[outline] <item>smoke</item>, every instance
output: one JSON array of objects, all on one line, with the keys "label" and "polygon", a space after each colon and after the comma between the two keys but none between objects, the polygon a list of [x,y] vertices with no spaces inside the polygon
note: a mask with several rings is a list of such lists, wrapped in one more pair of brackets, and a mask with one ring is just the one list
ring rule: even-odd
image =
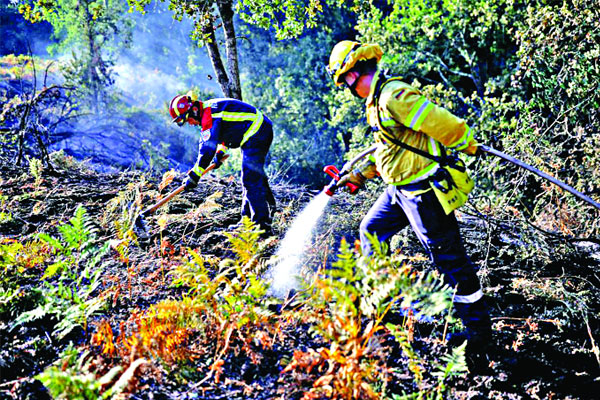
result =
[{"label": "smoke", "polygon": [[132,63],[125,58],[121,58],[117,64],[113,67],[115,85],[126,97],[127,102],[135,105],[139,107],[158,108],[167,102],[178,93],[188,89],[186,83],[174,76],[163,72],[155,67]]},{"label": "smoke", "polygon": [[175,21],[167,4],[157,3],[149,7],[144,15],[134,14],[132,17],[135,22],[131,38],[131,46],[120,54],[113,67],[115,86],[125,96],[125,100],[131,105],[148,108],[162,108],[172,97],[193,87],[197,87],[201,90],[215,92],[219,90],[218,84],[213,80],[209,79],[207,75],[213,75],[211,62],[204,48],[199,48],[197,44],[191,40],[189,35],[193,28],[192,22],[185,18],[181,21]]},{"label": "smoke", "polygon": [[[113,44],[102,49],[102,57],[110,66],[110,75],[114,84],[107,86],[106,99],[110,102],[111,110],[100,118],[92,114],[70,121],[69,131],[75,133],[62,135],[58,141],[51,144],[50,150],[62,149],[79,159],[91,159],[95,169],[103,170],[107,167],[153,169],[158,171],[169,168],[185,171],[195,162],[197,148],[197,138],[193,129],[180,128],[170,123],[167,105],[175,95],[196,88],[211,93],[219,91],[218,84],[206,76],[214,75],[207,52],[188,37],[194,26],[188,18],[176,22],[167,4],[156,2],[147,7],[146,14],[133,13],[125,15],[130,21],[131,31],[123,30]],[[82,50],[74,48],[57,57],[66,64]]]},{"label": "smoke", "polygon": [[300,271],[306,248],[310,245],[313,232],[323,213],[331,197],[322,192],[307,205],[295,219],[285,236],[276,254],[277,263],[267,274],[267,279],[271,281],[270,294],[280,298],[286,297],[290,290],[298,288]]}]

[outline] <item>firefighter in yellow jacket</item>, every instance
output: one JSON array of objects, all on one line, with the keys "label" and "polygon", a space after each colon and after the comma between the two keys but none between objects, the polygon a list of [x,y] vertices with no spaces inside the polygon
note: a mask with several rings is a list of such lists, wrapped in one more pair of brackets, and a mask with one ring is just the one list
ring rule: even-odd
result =
[{"label": "firefighter in yellow jacket", "polygon": [[[365,255],[371,251],[369,236],[376,235],[379,241],[386,241],[406,226],[410,224],[435,265],[442,272],[447,283],[456,288],[454,303],[455,309],[466,328],[462,335],[468,342],[467,348],[472,360],[481,360],[482,349],[491,337],[490,319],[475,267],[465,250],[453,210],[466,201],[466,195],[456,188],[456,180],[451,178],[448,171],[458,172],[465,164],[448,154],[450,149],[472,155],[477,154],[477,143],[471,130],[464,120],[455,116],[445,109],[432,103],[415,88],[396,78],[387,78],[378,70],[377,65],[383,54],[379,45],[342,41],[333,48],[327,69],[336,85],[347,87],[355,96],[366,100],[367,121],[372,128],[377,148],[370,163],[343,176],[338,186],[350,181],[361,188],[367,179],[380,175],[388,185],[360,223],[361,246]],[[468,186],[473,184],[465,177]]]}]

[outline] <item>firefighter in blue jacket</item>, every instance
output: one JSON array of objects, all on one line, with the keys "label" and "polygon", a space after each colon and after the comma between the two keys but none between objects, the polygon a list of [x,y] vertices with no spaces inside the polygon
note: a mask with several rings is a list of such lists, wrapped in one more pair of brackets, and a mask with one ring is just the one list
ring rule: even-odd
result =
[{"label": "firefighter in blue jacket", "polygon": [[170,104],[169,110],[174,122],[181,126],[186,123],[199,126],[201,130],[198,158],[193,168],[188,172],[188,176],[184,182],[186,190],[193,190],[197,185],[204,170],[213,162],[219,167],[228,148],[241,148],[242,156],[242,169],[241,176],[243,188],[241,215],[247,216],[261,228],[268,235],[271,231],[272,216],[276,205],[264,168],[265,160],[273,138],[272,122],[259,110],[251,105],[235,99],[227,98],[211,99],[204,101],[199,101],[191,91],[187,94],[174,97]]}]

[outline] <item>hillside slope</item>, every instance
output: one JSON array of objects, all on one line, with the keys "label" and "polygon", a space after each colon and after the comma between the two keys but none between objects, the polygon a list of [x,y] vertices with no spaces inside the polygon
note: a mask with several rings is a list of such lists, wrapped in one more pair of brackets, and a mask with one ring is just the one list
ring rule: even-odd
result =
[{"label": "hillside slope", "polygon": [[[327,398],[336,379],[346,373],[340,361],[327,356],[345,340],[339,335],[337,346],[313,329],[332,312],[317,314],[314,297],[279,300],[263,295],[259,284],[249,278],[264,273],[294,217],[315,194],[285,183],[272,184],[279,205],[274,228],[276,236],[262,241],[244,232],[225,234],[227,227],[239,220],[241,189],[237,177],[223,178],[207,177],[194,192],[181,195],[148,219],[150,239],[139,242],[129,229],[136,212],[160,198],[158,188],[168,181],[137,173],[98,174],[66,157],[55,163],[59,168],[55,172],[28,170],[8,165],[0,166],[0,285],[0,399],[41,399],[50,397],[36,376],[58,361],[50,384],[68,394],[102,381],[94,390],[103,393],[121,376],[123,396],[135,399],[248,399],[299,399],[313,387],[313,398]],[[593,241],[570,243],[554,236],[544,236],[539,249],[527,247],[518,236],[531,233],[516,230],[509,221],[495,221],[492,216],[463,214],[461,226],[491,302],[494,336],[490,352],[490,368],[484,375],[459,373],[445,381],[444,398],[529,398],[592,399],[600,388],[600,358],[596,341],[600,339],[600,288],[598,244]],[[443,319],[434,323],[392,313],[385,320],[410,332],[411,353],[391,339],[383,327],[358,358],[386,368],[387,384],[373,385],[375,392],[389,396],[439,389],[434,367],[449,351],[440,339],[448,328]],[[330,204],[304,260],[306,271],[332,266],[342,236],[352,245],[360,217],[372,202],[376,191],[371,190],[352,198],[340,192]],[[431,270],[411,232],[394,241],[394,260],[406,260],[417,270]],[[571,249],[544,257],[539,254],[548,245]],[[359,331],[369,330],[368,318],[358,313]],[[163,194],[177,186],[182,176],[178,176],[162,190]],[[201,292],[206,288],[212,289],[213,303]],[[109,375],[113,366],[122,367],[117,374]],[[46,233],[45,240],[36,239],[39,233]]]}]

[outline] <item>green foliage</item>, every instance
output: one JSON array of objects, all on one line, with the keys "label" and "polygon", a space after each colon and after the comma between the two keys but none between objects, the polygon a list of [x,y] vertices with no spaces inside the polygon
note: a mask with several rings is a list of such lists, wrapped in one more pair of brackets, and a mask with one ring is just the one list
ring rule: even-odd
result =
[{"label": "green foliage", "polygon": [[[478,130],[495,142],[494,146],[557,178],[596,200],[600,185],[597,156],[600,94],[600,80],[597,66],[589,60],[597,53],[599,12],[593,1],[576,1],[567,3],[536,2],[527,7],[521,7],[514,27],[511,31],[516,50],[514,59],[497,79],[488,81],[485,99],[473,101],[481,104],[480,112],[469,119],[477,118]],[[517,255],[519,259],[530,260],[532,248],[538,257],[544,260],[573,249],[556,240],[561,236],[596,236],[599,231],[597,210],[559,188],[509,164],[490,160],[477,166],[477,176],[482,196],[476,203],[477,208],[486,210],[496,220],[510,221],[518,227],[522,253]],[[552,237],[543,233],[550,232]],[[532,225],[541,230],[534,230]]]},{"label": "green foliage", "polygon": [[[231,233],[225,233],[230,243],[230,249],[235,255],[234,259],[227,258],[220,261],[217,275],[212,277],[209,270],[205,268],[205,258],[190,250],[191,259],[176,269],[174,273],[176,277],[174,284],[189,286],[196,299],[203,299],[212,303],[217,297],[220,304],[216,305],[216,309],[227,315],[261,308],[261,301],[266,295],[268,284],[259,277],[267,266],[260,259],[270,241],[259,241],[262,230],[248,218],[243,217],[241,226]],[[214,266],[217,262],[209,257],[208,262]],[[251,315],[257,311],[250,311]],[[255,319],[256,315],[250,318]]]},{"label": "green foliage", "polygon": [[306,28],[313,28],[317,26],[317,16],[324,10],[320,0],[310,0],[307,2],[302,2],[283,0],[272,1],[256,0],[241,0],[236,6],[241,18],[251,24],[256,25],[264,29],[269,29],[273,28],[275,30],[277,39],[286,39],[300,36]]},{"label": "green foliage", "polygon": [[[66,337],[74,328],[81,327],[86,330],[89,317],[101,309],[104,305],[104,299],[97,297],[92,297],[91,294],[100,284],[100,270],[91,277],[85,270],[80,278],[74,284],[74,288],[60,282],[56,286],[45,283],[41,291],[43,295],[41,298],[41,304],[32,310],[24,312],[17,317],[12,324],[12,328],[41,318],[52,317],[58,321],[54,328],[53,334],[59,339]],[[91,283],[86,284],[87,280]]]},{"label": "green foliage", "polygon": [[242,224],[235,232],[231,233],[226,232],[225,235],[230,241],[232,250],[237,255],[237,260],[242,264],[248,263],[257,253],[259,246],[259,242],[260,234],[265,233],[246,216],[241,219]]},{"label": "green foliage", "polygon": [[[600,71],[598,65],[600,34],[600,12],[595,1],[578,1],[559,4],[544,4],[534,9],[529,7],[516,31],[519,47],[518,54],[521,67],[515,74],[513,84],[523,99],[518,105],[519,115],[516,130],[519,134],[507,135],[503,140],[503,145],[519,152],[528,162],[579,190],[594,197],[600,186],[597,151],[599,142],[597,133],[600,125]],[[544,228],[570,235],[575,233],[593,235],[600,231],[596,210],[552,185],[542,184],[541,193],[534,191],[526,201],[531,219]]]},{"label": "green foliage", "polygon": [[25,19],[31,22],[47,21],[53,26],[53,36],[60,41],[50,46],[48,50],[52,53],[71,51],[71,58],[63,67],[63,72],[68,83],[76,87],[76,92],[80,95],[86,96],[90,104],[96,112],[102,111],[106,105],[110,104],[115,100],[107,89],[113,82],[110,70],[115,54],[120,46],[126,46],[129,40],[131,26],[129,21],[124,18],[125,7],[123,2],[119,0],[109,0],[102,2],[91,0],[19,0],[19,11]]},{"label": "green foliage", "polygon": [[101,282],[102,267],[98,267],[98,263],[108,250],[108,244],[99,247],[96,238],[96,229],[91,224],[83,207],[79,207],[68,223],[57,227],[61,238],[56,238],[44,233],[38,235],[42,242],[48,245],[54,253],[54,262],[47,266],[42,277],[43,283],[41,289],[43,293],[40,304],[36,307],[19,315],[12,324],[12,328],[48,316],[54,317],[57,321],[54,332],[59,338],[63,338],[79,325],[85,330],[88,318],[104,306],[104,299],[100,297],[95,297],[91,294],[97,289]]},{"label": "green foliage", "polygon": [[[83,400],[98,399],[109,399],[122,393],[130,379],[132,374],[125,370],[118,381],[111,385],[122,370],[121,366],[114,367],[103,375],[98,375],[93,357],[87,351],[79,355],[77,350],[70,346],[65,350],[56,364],[49,367],[36,376],[48,390],[53,399]],[[145,361],[137,359],[130,367],[135,369]]]},{"label": "green foliage", "polygon": [[242,73],[249,78],[244,81],[245,98],[264,112],[274,123],[274,140],[269,153],[269,169],[286,178],[303,185],[322,188],[329,178],[321,171],[326,164],[341,164],[345,150],[343,137],[348,136],[348,130],[360,119],[360,108],[354,108],[348,119],[356,118],[351,124],[331,126],[330,122],[333,112],[332,97],[329,93],[331,84],[324,70],[324,63],[328,55],[326,50],[333,47],[341,31],[351,34],[354,17],[349,13],[333,8],[325,11],[323,24],[332,28],[336,33],[313,29],[304,36],[296,40],[274,41],[270,34],[254,29],[247,29],[242,32],[252,38],[251,42],[240,42],[240,48],[244,61]]},{"label": "green foliage", "polygon": [[45,233],[41,233],[37,236],[49,245],[57,252],[56,257],[56,261],[47,268],[43,278],[53,277],[56,273],[69,272],[72,268],[76,268],[81,260],[91,269],[93,269],[107,250],[106,243],[102,248],[98,248],[98,244],[96,240],[97,229],[89,219],[86,214],[86,209],[80,206],[76,209],[75,214],[69,221],[70,223],[59,226],[58,230],[60,234],[60,238],[55,238]]},{"label": "green foliage", "polygon": [[505,0],[483,1],[464,0],[435,2],[401,0],[395,1],[390,11],[372,6],[360,21],[357,27],[364,41],[379,43],[385,51],[383,65],[390,68],[394,74],[418,76],[435,81],[443,81],[446,85],[468,90],[475,90],[479,95],[483,95],[485,85],[489,79],[501,72],[501,66],[511,59],[515,44],[509,34],[518,17],[519,3]]},{"label": "green foliage", "polygon": [[[335,303],[348,308],[352,314],[359,313],[373,319],[380,319],[382,315],[391,309],[398,310],[404,310],[411,309],[420,311],[423,315],[432,316],[440,314],[450,306],[451,290],[433,273],[420,274],[413,270],[408,264],[402,263],[387,255],[387,245],[383,242],[379,242],[376,237],[370,237],[374,254],[358,258],[356,254],[343,240],[338,259],[325,274],[331,279],[330,283],[332,287],[338,287],[334,291],[343,294],[342,298],[337,298],[334,294]],[[356,302],[360,302],[358,309],[354,309]]]},{"label": "green foliage", "polygon": [[[417,309],[421,315],[436,315],[450,308],[452,290],[431,274],[416,273],[410,266],[387,255],[387,247],[372,237],[373,256],[361,256],[358,250],[351,249],[347,242],[342,241],[338,258],[329,269],[321,271],[306,292],[307,312],[312,328],[330,347],[322,349],[311,367],[326,361],[329,365],[327,373],[316,381],[310,393],[314,395],[325,395],[337,398],[380,398],[383,393],[378,393],[377,385],[388,381],[387,355],[380,343],[385,332],[390,332],[397,338],[405,355],[411,360],[409,364],[418,384],[422,378],[421,365],[425,363],[412,348],[409,337],[410,324],[399,326],[383,322],[392,310],[399,312]],[[300,360],[304,357],[316,357],[307,353],[295,352],[296,362],[287,367],[287,371],[306,368]],[[449,362],[447,377],[461,369]]]},{"label": "green foliage", "polygon": [[437,377],[437,383],[434,388],[422,389],[415,393],[400,395],[393,395],[391,399],[396,400],[442,400],[447,398],[449,388],[446,385],[448,380],[466,373],[468,369],[466,363],[465,352],[466,342],[460,346],[452,349],[450,353],[441,357],[441,363],[437,363],[436,370],[433,375]]},{"label": "green foliage", "polygon": [[203,256],[192,250],[188,250],[189,259],[187,259],[181,264],[177,265],[175,269],[171,273],[173,276],[173,285],[177,287],[188,287],[191,294],[197,294],[203,297],[209,297],[214,294],[215,286],[208,284],[212,281],[210,273],[205,264],[215,267],[218,261]]}]

